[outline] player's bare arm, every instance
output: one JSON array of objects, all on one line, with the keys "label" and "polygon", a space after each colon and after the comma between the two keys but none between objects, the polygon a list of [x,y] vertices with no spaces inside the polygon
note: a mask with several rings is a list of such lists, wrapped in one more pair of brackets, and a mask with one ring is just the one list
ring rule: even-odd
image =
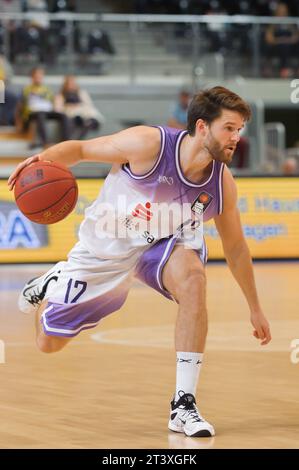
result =
[{"label": "player's bare arm", "polygon": [[224,196],[223,213],[214,218],[217,229],[221,238],[224,252],[227,262],[231,271],[241,288],[245,296],[249,306],[251,314],[251,321],[255,329],[253,333],[256,338],[262,340],[261,344],[266,345],[271,340],[271,336],[269,324],[262,311],[259,301],[254,278],[251,256],[242,230],[239,211],[237,205],[237,191],[236,184],[227,166],[224,171],[223,180]]},{"label": "player's bare arm", "polygon": [[17,176],[23,168],[38,160],[45,160],[62,163],[67,166],[72,166],[83,161],[116,164],[130,163],[133,172],[140,173],[145,173],[152,167],[159,152],[161,140],[160,129],[147,126],[137,126],[119,132],[114,134],[85,141],[68,141],[60,143],[49,148],[43,152],[27,159],[18,165],[8,180],[9,189],[12,190]]}]

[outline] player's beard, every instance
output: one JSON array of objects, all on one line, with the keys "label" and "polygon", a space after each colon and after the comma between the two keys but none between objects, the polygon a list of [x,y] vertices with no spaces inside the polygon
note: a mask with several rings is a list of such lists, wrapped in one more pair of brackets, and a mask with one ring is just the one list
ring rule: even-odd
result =
[{"label": "player's beard", "polygon": [[212,159],[221,162],[228,164],[232,161],[233,155],[235,150],[235,146],[232,144],[231,146],[233,150],[229,152],[228,146],[222,146],[220,142],[212,136],[211,132],[208,140],[206,143],[205,147],[211,155]]}]

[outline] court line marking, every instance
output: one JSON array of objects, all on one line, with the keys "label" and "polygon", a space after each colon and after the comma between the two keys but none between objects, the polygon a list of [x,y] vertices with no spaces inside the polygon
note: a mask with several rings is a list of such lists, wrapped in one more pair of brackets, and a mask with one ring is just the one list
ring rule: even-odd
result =
[{"label": "court line marking", "polygon": [[[210,322],[210,332],[208,336],[206,351],[237,351],[244,352],[248,351],[257,352],[283,352],[289,355],[291,351],[290,345],[295,336],[299,337],[299,320],[290,320],[286,321],[271,321],[273,341],[265,347],[261,347],[259,342],[251,336],[252,328],[250,322],[245,321],[223,322]],[[164,325],[109,329],[96,332],[90,335],[88,340],[74,339],[71,343],[72,345],[81,346],[96,344],[102,345],[107,344],[114,344],[132,347],[142,347],[153,348],[172,349],[174,342],[173,338],[174,328],[174,324],[166,324]],[[6,347],[36,347],[34,340],[30,341],[7,341],[2,338]],[[234,333],[238,330],[238,334]]]},{"label": "court line marking", "polygon": [[[287,321],[270,321],[273,339],[267,346],[262,346],[252,335],[253,328],[249,321],[217,322],[210,322],[209,332],[207,342],[207,350],[239,351],[274,352],[281,352],[290,353],[290,343],[299,331],[299,320]],[[91,339],[97,343],[102,344],[113,344],[138,347],[165,348],[169,349],[173,347],[173,337],[174,325],[169,325],[123,328],[100,331],[91,335]]]}]

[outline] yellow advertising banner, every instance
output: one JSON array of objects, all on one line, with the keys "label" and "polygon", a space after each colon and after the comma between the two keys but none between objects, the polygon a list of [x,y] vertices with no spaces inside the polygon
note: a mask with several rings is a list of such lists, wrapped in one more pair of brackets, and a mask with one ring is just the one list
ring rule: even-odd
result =
[{"label": "yellow advertising banner", "polygon": [[[244,232],[253,258],[299,258],[299,178],[262,178],[237,178],[239,205]],[[64,220],[56,224],[46,226],[32,223],[20,213],[14,201],[13,194],[7,190],[6,180],[0,180],[0,263],[37,262],[53,262],[65,259],[68,252],[77,240],[78,229],[84,215],[84,211],[97,196],[104,181],[93,179],[78,179],[79,197],[76,209]],[[215,259],[224,258],[221,243],[213,221],[205,224],[204,231],[209,251],[209,259]]]},{"label": "yellow advertising banner", "polygon": [[103,183],[103,180],[95,179],[78,179],[79,195],[78,201],[75,210],[65,219],[58,223],[50,225],[44,225],[32,223],[24,216],[20,212],[15,204],[13,194],[7,190],[7,185],[5,180],[0,180],[0,263],[19,262],[53,262],[66,259],[67,254],[76,242],[79,226],[83,218],[85,210],[92,202],[96,198]]},{"label": "yellow advertising banner", "polygon": [[[255,258],[299,258],[299,178],[287,178],[281,177],[271,178],[261,177],[259,178],[236,178],[238,190],[238,202],[243,230],[249,246],[251,254]],[[209,258],[215,259],[224,257],[220,239],[216,230],[213,222],[209,221],[205,226],[204,231],[209,250]]]}]

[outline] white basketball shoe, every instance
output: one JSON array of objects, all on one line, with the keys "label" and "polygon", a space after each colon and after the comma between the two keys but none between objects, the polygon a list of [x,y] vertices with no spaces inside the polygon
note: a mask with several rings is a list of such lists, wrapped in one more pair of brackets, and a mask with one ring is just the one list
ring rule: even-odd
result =
[{"label": "white basketball shoe", "polygon": [[195,398],[192,394],[181,391],[179,393],[180,398],[176,403],[173,399],[171,403],[170,419],[169,420],[168,427],[171,431],[183,433],[188,436],[193,437],[210,437],[215,435],[215,431],[212,425],[205,420],[200,414],[197,408]]},{"label": "white basketball shoe", "polygon": [[18,306],[20,311],[27,314],[34,313],[41,304],[44,299],[50,283],[57,282],[59,273],[62,272],[59,270],[50,270],[40,277],[34,278],[27,282],[22,291],[19,297],[18,302]]}]

